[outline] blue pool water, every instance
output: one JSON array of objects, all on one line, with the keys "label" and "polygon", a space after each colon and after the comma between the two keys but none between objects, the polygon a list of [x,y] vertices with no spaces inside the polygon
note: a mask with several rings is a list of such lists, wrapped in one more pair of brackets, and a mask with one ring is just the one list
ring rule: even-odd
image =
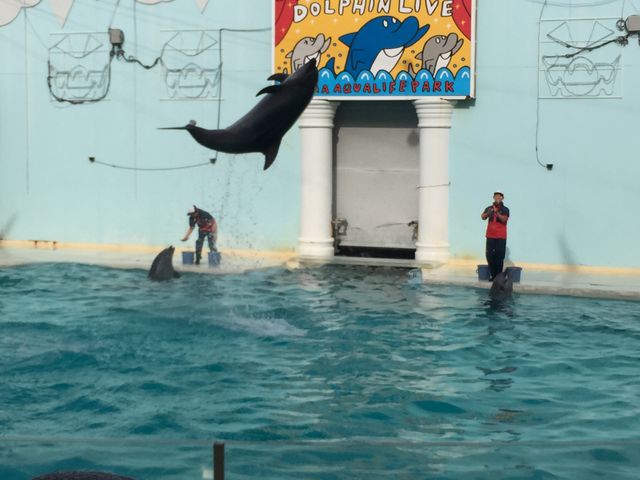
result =
[{"label": "blue pool water", "polygon": [[146,272],[70,264],[44,264],[0,269],[0,479],[23,480],[54,470],[85,469],[115,472],[142,480],[211,478],[211,439],[227,441],[227,478],[238,479],[552,479],[633,479],[640,470],[640,307],[632,302],[521,295],[504,304],[490,304],[485,290],[417,284],[403,269],[324,267],[291,271],[276,269],[222,276],[187,274],[175,282],[147,282]]}]

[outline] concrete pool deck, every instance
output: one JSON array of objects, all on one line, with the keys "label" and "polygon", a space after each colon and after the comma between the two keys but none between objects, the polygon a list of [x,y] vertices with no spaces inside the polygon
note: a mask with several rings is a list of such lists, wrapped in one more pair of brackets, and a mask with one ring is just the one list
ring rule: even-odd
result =
[{"label": "concrete pool deck", "polygon": [[[518,293],[560,295],[611,299],[640,300],[640,269],[613,269],[605,268],[518,264],[523,268],[520,283],[514,284],[514,291]],[[0,249],[0,267],[39,263],[78,263],[119,268],[130,268],[148,270],[153,260],[162,247],[140,247],[135,249],[111,247],[78,248],[64,247],[48,244],[36,247],[21,244],[17,246],[5,241]],[[233,274],[273,267],[290,268],[328,263],[304,259],[298,260],[293,252],[266,254],[261,252],[221,250],[222,260],[218,267],[210,267],[204,263],[200,265],[182,265],[181,260],[181,250],[177,248],[174,257],[176,271],[213,274]],[[476,261],[453,261],[449,263],[419,269],[422,282],[428,284],[453,285],[489,289],[490,283],[477,281]],[[420,267],[412,260],[398,260],[348,257],[337,257],[329,263],[358,266],[382,266],[415,269]]]}]

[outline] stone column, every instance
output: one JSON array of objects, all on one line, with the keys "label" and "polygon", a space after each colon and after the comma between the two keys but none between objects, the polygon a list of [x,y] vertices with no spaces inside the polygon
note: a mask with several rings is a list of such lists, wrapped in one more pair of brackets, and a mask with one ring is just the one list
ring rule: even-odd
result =
[{"label": "stone column", "polygon": [[301,204],[300,235],[298,241],[298,252],[300,257],[323,259],[331,259],[334,255],[334,243],[331,224],[332,218],[333,196],[333,136],[334,116],[339,103],[320,99],[313,99],[300,118],[299,125],[301,136],[301,151],[302,155],[301,176]]},{"label": "stone column", "polygon": [[419,205],[419,218],[418,235],[415,258],[418,263],[436,263],[448,261],[450,254],[450,246],[448,236],[449,172],[449,136],[454,102],[446,100],[431,98],[414,100],[414,104],[418,117],[418,122],[420,142]]}]

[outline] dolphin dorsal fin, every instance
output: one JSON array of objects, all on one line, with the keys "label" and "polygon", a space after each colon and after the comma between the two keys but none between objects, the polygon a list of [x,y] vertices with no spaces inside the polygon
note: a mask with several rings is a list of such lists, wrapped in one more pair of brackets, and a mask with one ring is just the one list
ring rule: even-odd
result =
[{"label": "dolphin dorsal fin", "polygon": [[256,95],[257,96],[267,93],[277,93],[283,87],[280,85],[272,85],[266,87],[259,91]]},{"label": "dolphin dorsal fin", "polygon": [[289,75],[284,73],[277,73],[272,75],[266,80],[273,81],[283,82],[287,79]]},{"label": "dolphin dorsal fin", "polygon": [[280,147],[281,138],[266,148],[263,152],[265,156],[264,170],[267,170],[274,162]]},{"label": "dolphin dorsal fin", "polygon": [[356,37],[357,33],[349,33],[339,37],[339,40],[346,45],[350,47],[352,43],[354,38]]}]

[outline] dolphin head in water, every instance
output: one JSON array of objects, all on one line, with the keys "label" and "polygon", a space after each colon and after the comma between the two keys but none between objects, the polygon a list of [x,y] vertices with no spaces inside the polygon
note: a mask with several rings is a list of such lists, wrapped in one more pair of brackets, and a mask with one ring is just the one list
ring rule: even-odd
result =
[{"label": "dolphin head in water", "polygon": [[492,299],[497,300],[502,300],[507,298],[511,296],[513,292],[513,281],[510,277],[506,271],[500,273],[496,275],[492,283],[489,294]]},{"label": "dolphin head in water", "polygon": [[171,246],[161,251],[155,258],[148,273],[149,280],[158,281],[165,281],[174,278],[179,278],[180,274],[173,269],[172,260],[175,248]]}]

